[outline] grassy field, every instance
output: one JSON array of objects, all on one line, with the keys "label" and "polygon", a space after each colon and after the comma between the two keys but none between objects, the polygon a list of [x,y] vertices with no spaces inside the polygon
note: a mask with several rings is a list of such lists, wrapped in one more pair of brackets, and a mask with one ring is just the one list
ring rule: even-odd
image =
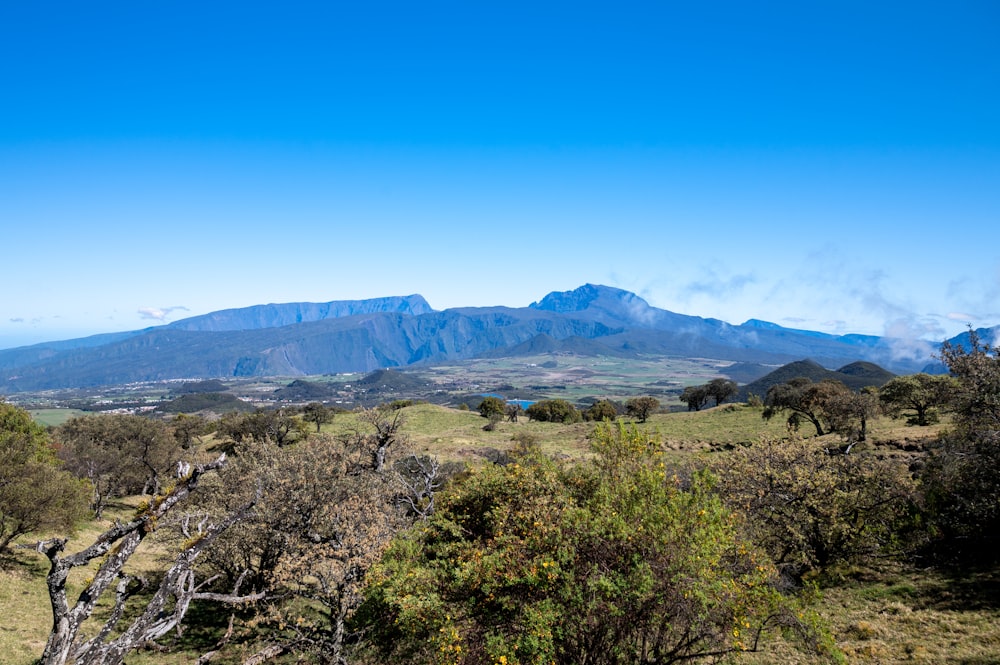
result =
[{"label": "grassy field", "polygon": [[38,409],[30,410],[33,419],[41,425],[56,427],[75,417],[80,416],[86,413],[78,409],[60,408],[52,408],[50,409]]},{"label": "grassy field", "polygon": [[[823,582],[818,610],[826,621],[847,663],[977,665],[1000,664],[1000,575],[995,571],[964,571],[957,573],[887,563],[882,568],[844,571],[838,579]],[[588,437],[594,426],[590,422],[570,425],[530,422],[502,423],[492,433],[482,430],[486,421],[476,413],[421,403],[403,410],[405,433],[412,451],[436,455],[443,460],[483,465],[486,449],[509,451],[518,435],[529,434],[538,439],[546,452],[570,461],[585,459],[590,454]],[[0,662],[11,665],[29,665],[40,655],[51,622],[44,580],[47,562],[40,554],[20,549],[0,566]],[[763,421],[760,410],[742,405],[725,405],[700,412],[657,414],[639,427],[658,434],[675,456],[688,460],[724,454],[727,449],[765,437],[779,438],[787,435],[783,419]],[[938,435],[941,426],[923,428],[905,427],[898,421],[878,419],[871,425],[869,446],[880,456],[904,458],[920,454],[921,449]],[[746,655],[737,661],[753,665],[818,665],[824,662],[781,640],[767,644],[765,652]],[[173,654],[143,653],[130,658],[129,663],[163,663],[170,665],[192,662],[198,655],[195,650]],[[75,551],[89,543],[109,522],[83,524],[66,550]],[[322,431],[337,435],[353,431],[359,424],[354,414],[338,414]],[[158,555],[156,547],[134,560],[135,570],[155,570]],[[109,519],[130,514],[132,506],[124,501],[108,514]],[[77,571],[74,578],[78,586],[88,572]],[[836,437],[825,437],[828,446],[838,445]]]}]

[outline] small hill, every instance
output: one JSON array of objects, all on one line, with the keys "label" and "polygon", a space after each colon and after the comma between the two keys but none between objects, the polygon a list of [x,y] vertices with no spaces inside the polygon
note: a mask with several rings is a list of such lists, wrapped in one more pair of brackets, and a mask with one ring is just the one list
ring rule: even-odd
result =
[{"label": "small hill", "polygon": [[279,389],[274,392],[274,397],[279,400],[297,402],[311,402],[316,401],[321,402],[329,399],[334,396],[334,391],[326,384],[298,379],[291,382],[289,385]]},{"label": "small hill", "polygon": [[426,380],[402,371],[387,369],[382,369],[370,372],[355,383],[356,386],[364,388],[369,391],[388,392],[398,392],[426,388]]},{"label": "small hill", "polygon": [[810,359],[806,359],[787,364],[742,387],[738,399],[744,400],[752,393],[764,398],[771,386],[784,383],[795,378],[803,377],[815,382],[831,379],[840,381],[853,390],[859,390],[867,386],[879,387],[896,375],[872,363],[858,361],[844,366],[837,370],[830,370]]},{"label": "small hill", "polygon": [[206,411],[210,411],[220,414],[233,411],[244,412],[254,411],[254,407],[250,404],[239,399],[233,395],[220,393],[189,393],[163,404],[159,405],[156,410],[165,413],[182,413],[191,414]]},{"label": "small hill", "polygon": [[[851,380],[841,379],[847,386],[857,389],[870,385],[880,387],[896,376],[896,375],[873,363],[860,361],[844,366],[837,370],[837,373],[851,377]],[[852,382],[859,384],[856,388],[852,385]]]},{"label": "small hill", "polygon": [[219,380],[209,380],[190,382],[185,382],[174,392],[178,395],[205,393],[223,393],[228,390],[227,386]]}]

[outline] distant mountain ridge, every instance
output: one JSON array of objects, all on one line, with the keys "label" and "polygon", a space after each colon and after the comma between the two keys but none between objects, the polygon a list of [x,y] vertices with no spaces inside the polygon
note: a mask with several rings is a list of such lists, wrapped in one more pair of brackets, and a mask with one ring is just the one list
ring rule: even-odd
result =
[{"label": "distant mountain ridge", "polygon": [[434,311],[422,296],[415,294],[403,297],[389,297],[363,300],[333,301],[322,303],[294,303],[258,305],[248,307],[222,310],[184,319],[168,324],[168,328],[193,331],[227,331],[264,329],[364,314],[395,312],[413,315],[427,314]]},{"label": "distant mountain ridge", "polygon": [[900,359],[891,339],[857,335],[840,336],[791,329],[755,320],[739,325],[657,309],[632,292],[589,283],[573,291],[553,292],[527,307],[466,307],[436,311],[419,295],[350,301],[274,304],[219,311],[137,331],[102,335],[0,351],[0,392],[82,387],[166,379],[204,379],[240,376],[298,376],[350,372],[478,358],[566,352],[581,355],[698,357],[778,365],[807,358],[827,367],[840,367],[862,359],[897,372],[920,371],[931,357]]}]

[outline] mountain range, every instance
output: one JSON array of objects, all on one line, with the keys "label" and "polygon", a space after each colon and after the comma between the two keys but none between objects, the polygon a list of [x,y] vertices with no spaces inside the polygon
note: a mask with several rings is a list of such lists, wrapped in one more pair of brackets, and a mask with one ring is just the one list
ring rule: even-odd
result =
[{"label": "mountain range", "polygon": [[[634,293],[607,286],[587,284],[569,292],[553,292],[526,307],[465,307],[436,311],[419,295],[351,301],[273,304],[223,310],[145,329],[0,350],[0,392],[8,393],[183,378],[198,379],[247,376],[305,376],[449,362],[485,357],[509,357],[564,352],[579,354],[631,357],[657,355],[780,364],[807,358],[825,367],[838,367],[860,360],[874,363],[898,373],[919,372],[932,362],[932,346],[925,343],[923,353],[900,354],[900,349],[913,349],[912,341],[864,335],[836,335],[788,328],[754,319],[737,326],[715,319],[680,314],[653,307]],[[990,340],[997,328],[981,335]]]}]

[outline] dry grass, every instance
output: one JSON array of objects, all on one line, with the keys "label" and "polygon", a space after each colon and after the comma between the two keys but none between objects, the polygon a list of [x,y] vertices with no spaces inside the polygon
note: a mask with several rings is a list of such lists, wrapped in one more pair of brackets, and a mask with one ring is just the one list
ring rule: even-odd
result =
[{"label": "dry grass", "polygon": [[[847,663],[975,665],[1000,664],[1000,572],[976,572],[959,576],[895,565],[876,571],[853,571],[825,589],[818,607]],[[516,434],[533,434],[547,452],[573,461],[589,456],[589,438],[593,423],[563,424],[529,422],[501,423],[494,432],[483,431],[486,421],[476,413],[427,404],[406,407],[404,431],[414,452],[433,454],[444,460],[482,464],[484,449],[511,450]],[[44,583],[47,561],[37,553],[20,549],[0,567],[0,661],[6,665],[29,665],[40,655],[52,621]],[[709,453],[765,437],[779,438],[787,435],[782,418],[763,422],[759,410],[739,405],[726,405],[701,412],[658,414],[640,427],[657,433],[676,455],[689,459],[692,454]],[[225,615],[210,608],[188,620],[192,626],[174,654],[146,652],[129,657],[129,662],[172,665],[191,662],[212,642]],[[915,428],[887,419],[879,419],[871,425],[871,446],[876,454],[893,457],[917,455],[938,433],[941,427]],[[798,646],[779,640],[767,644],[765,651],[738,659],[748,665],[818,665],[829,661],[803,652]],[[151,572],[162,565],[163,548],[153,543],[134,557],[133,570]],[[109,522],[85,524],[66,549],[73,552],[90,543]],[[340,414],[322,430],[334,435],[351,432],[358,424],[354,414]],[[124,502],[108,513],[108,520],[131,514],[132,506]],[[77,592],[88,572],[83,569],[70,578]]]},{"label": "dry grass", "polygon": [[[928,665],[983,665],[1000,663],[1000,575],[994,570],[954,576],[938,571],[899,567],[878,571],[866,571],[855,578],[826,589],[817,608],[827,623],[847,663],[876,663],[882,665],[921,663]],[[750,655],[742,659],[749,665],[780,663],[784,665],[819,665],[830,660],[805,653],[794,645],[779,640],[758,654]]]}]

